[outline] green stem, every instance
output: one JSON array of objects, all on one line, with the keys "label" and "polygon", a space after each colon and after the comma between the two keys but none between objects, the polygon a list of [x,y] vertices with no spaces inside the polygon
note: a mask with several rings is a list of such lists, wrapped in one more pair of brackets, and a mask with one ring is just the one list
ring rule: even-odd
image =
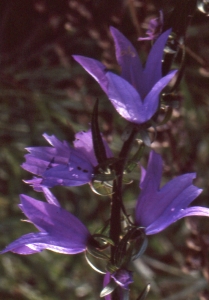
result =
[{"label": "green stem", "polygon": [[[120,153],[119,156],[121,159],[117,165],[116,168],[116,179],[114,180],[113,187],[113,192],[111,209],[110,226],[110,237],[114,242],[115,245],[117,245],[119,241],[121,232],[121,208],[123,204],[122,199],[122,181],[124,169],[129,154],[138,131],[136,127],[133,127],[132,132],[127,141],[125,141]],[[120,299],[118,291],[118,289],[117,289],[112,293],[111,298],[113,300],[118,300]],[[114,265],[115,246],[111,246],[111,263]]]}]

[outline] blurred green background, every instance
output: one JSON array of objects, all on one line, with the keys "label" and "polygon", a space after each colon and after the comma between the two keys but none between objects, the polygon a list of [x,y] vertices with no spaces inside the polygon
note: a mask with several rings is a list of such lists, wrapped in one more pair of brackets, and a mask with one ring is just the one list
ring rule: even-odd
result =
[{"label": "blurred green background", "polygon": [[[114,110],[99,86],[72,58],[71,54],[79,54],[95,58],[104,62],[108,68],[117,68],[114,52],[114,46],[108,29],[110,25],[115,26],[128,37],[139,50],[140,55],[144,60],[150,47],[150,42],[137,42],[137,37],[145,35],[146,27],[149,20],[159,15],[159,9],[163,9],[165,18],[168,23],[173,21],[169,17],[177,4],[186,4],[190,1],[149,0],[79,0],[1,0],[0,5],[0,143],[0,249],[23,234],[36,230],[31,224],[19,221],[24,218],[18,207],[20,193],[27,194],[37,199],[43,199],[42,195],[35,192],[21,180],[33,177],[20,167],[26,153],[24,147],[46,145],[42,133],[54,134],[61,140],[72,142],[77,131],[89,129],[94,100],[99,97],[100,128],[116,156],[122,144],[120,137],[127,123]],[[198,172],[196,184],[205,190],[193,204],[209,207],[209,38],[209,20],[206,15],[197,10],[186,33],[186,58],[185,73],[179,91],[180,107],[174,110],[171,120],[166,124],[157,128],[157,138],[152,147],[164,156],[164,183],[177,175],[189,172]],[[205,218],[191,218],[173,225],[156,236],[150,237],[146,255],[135,263],[135,281],[130,299],[135,299],[147,282],[151,283],[151,291],[147,299],[179,300],[184,299],[209,299],[208,281],[209,277],[209,220]],[[38,255],[24,256],[8,253],[0,256],[0,300],[67,300],[80,299],[84,300],[99,299],[103,277],[95,272],[86,264],[84,254],[72,256],[58,254],[48,251],[44,251]],[[57,187],[52,189],[64,208],[72,212],[86,224],[92,233],[109,218],[110,198],[94,195],[88,185],[76,188]],[[138,193],[139,168],[130,175],[134,182],[124,187],[124,199],[130,213],[132,213]],[[147,149],[142,163],[146,163],[149,149]],[[177,58],[174,67],[178,68],[180,59]]]}]

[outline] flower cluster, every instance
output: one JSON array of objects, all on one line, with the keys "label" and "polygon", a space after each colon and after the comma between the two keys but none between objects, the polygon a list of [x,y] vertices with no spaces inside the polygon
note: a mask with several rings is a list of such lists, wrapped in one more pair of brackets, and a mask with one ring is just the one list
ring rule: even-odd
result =
[{"label": "flower cluster", "polygon": [[[163,188],[159,189],[162,172],[162,160],[161,156],[153,151],[151,151],[149,159],[147,171],[142,168],[143,176],[142,174],[140,185],[141,192],[136,202],[135,215],[135,222],[137,226],[145,228],[146,235],[156,234],[183,217],[192,216],[205,216],[209,217],[209,209],[202,207],[187,207],[203,191],[192,184],[193,180],[197,175],[194,173],[190,173],[179,176],[167,183]],[[21,204],[19,206],[30,222],[34,224],[40,231],[39,233],[33,233],[25,235],[8,246],[1,253],[11,251],[20,254],[30,254],[42,251],[44,249],[67,254],[74,254],[85,251],[89,239],[91,235],[85,226],[74,215],[61,208],[58,201],[48,188],[41,187],[42,190],[48,203],[36,200],[26,195],[20,195]]]},{"label": "flower cluster", "polygon": [[[38,231],[24,235],[8,245],[1,253],[12,252],[25,255],[37,253],[46,249],[65,254],[74,254],[86,252],[100,258],[104,258],[105,264],[104,275],[104,286],[101,294],[106,300],[123,299],[129,299],[129,286],[133,281],[133,272],[130,268],[130,263],[143,254],[147,246],[147,236],[157,234],[181,218],[192,216],[209,216],[209,208],[190,205],[199,195],[203,191],[192,183],[197,174],[189,173],[175,177],[160,188],[163,169],[163,158],[153,150],[150,151],[146,170],[141,166],[141,175],[139,187],[140,192],[131,218],[126,212],[122,197],[122,179],[127,164],[131,161],[129,157],[131,147],[141,125],[146,123],[145,129],[154,115],[158,113],[160,108],[160,95],[165,86],[175,77],[176,70],[163,75],[162,70],[163,51],[171,29],[161,34],[154,44],[149,54],[145,67],[143,67],[136,50],[130,42],[115,28],[111,27],[110,29],[115,45],[117,62],[121,68],[121,76],[106,69],[105,65],[91,58],[76,55],[72,56],[91,75],[95,78],[119,114],[133,125],[132,132],[124,144],[118,158],[114,158],[109,146],[99,133],[99,141],[96,135],[94,120],[92,119],[92,128],[86,132],[77,132],[72,148],[66,141],[62,142],[54,136],[42,135],[50,145],[45,147],[30,147],[25,149],[30,153],[25,155],[25,161],[22,165],[23,169],[35,175],[33,179],[25,181],[37,191],[45,194],[46,202],[40,201],[25,195],[20,195],[20,208],[27,218],[29,222],[34,224]],[[64,186],[80,186],[94,181],[96,171],[103,170],[107,163],[108,171],[113,173],[112,184],[108,185],[112,195],[111,216],[109,222],[109,235],[95,235],[75,216],[61,207],[58,201],[49,189],[57,185]],[[98,153],[95,149],[96,142],[104,149],[106,162],[101,162],[101,156],[98,160]],[[139,157],[137,156],[134,163],[138,163]],[[106,180],[100,180],[102,185]]]}]

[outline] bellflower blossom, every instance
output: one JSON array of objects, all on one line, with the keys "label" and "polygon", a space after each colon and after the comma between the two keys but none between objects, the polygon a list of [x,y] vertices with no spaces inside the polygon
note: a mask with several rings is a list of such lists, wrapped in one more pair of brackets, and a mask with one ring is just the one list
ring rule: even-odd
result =
[{"label": "bellflower blossom", "polygon": [[82,222],[69,212],[61,208],[57,200],[56,199],[47,188],[43,188],[46,198],[49,203],[42,202],[25,195],[20,195],[21,204],[19,206],[30,222],[34,224],[39,231],[35,233],[31,233],[24,235],[15,241],[9,244],[4,250],[0,252],[2,254],[9,251],[19,254],[26,255],[37,253],[45,249],[65,254],[74,254],[84,252],[91,237],[89,232]]},{"label": "bellflower blossom", "polygon": [[147,37],[142,37],[138,38],[138,41],[149,40],[153,40],[155,39],[161,34],[163,25],[163,13],[164,12],[160,11],[160,16],[157,18],[156,18],[149,20],[148,27],[147,32],[146,30]]},{"label": "bellflower blossom", "polygon": [[126,37],[115,28],[111,26],[110,30],[114,40],[116,51],[116,57],[121,69],[121,77],[107,70],[105,65],[94,59],[77,55],[73,55],[74,59],[81,64],[81,65],[100,85],[120,115],[127,120],[136,124],[141,124],[151,119],[157,110],[159,105],[159,95],[163,89],[175,75],[176,71],[172,71],[162,78],[162,65],[163,51],[170,32],[172,30],[168,30],[159,37],[154,44],[149,54],[145,67],[143,67],[136,50]]},{"label": "bellflower blossom", "polygon": [[[105,275],[103,283],[104,289],[110,283],[112,279],[115,283],[117,287],[118,285],[120,288],[120,298],[123,299],[124,293],[127,294],[128,294],[129,288],[129,284],[133,283],[133,272],[123,269],[118,269],[118,270],[111,274],[108,271]],[[111,300],[111,298],[110,294],[109,294],[105,296],[105,300]]]},{"label": "bellflower blossom", "polygon": [[140,226],[145,227],[145,231],[147,235],[155,234],[163,230],[173,223],[182,218],[189,216],[205,216],[209,217],[209,209],[207,208],[198,206],[188,207],[191,203],[203,190],[191,184],[196,177],[196,173],[190,173],[178,176],[170,181],[161,188],[160,187],[160,183],[162,175],[162,160],[161,156],[153,151],[151,151],[148,164],[147,170],[142,168],[142,175],[140,184],[141,192],[138,198],[135,211],[135,216],[136,224]]},{"label": "bellflower blossom", "polygon": [[[66,141],[60,142],[54,135],[50,136],[46,134],[42,134],[52,147],[30,147],[25,149],[30,153],[25,155],[26,162],[22,164],[22,168],[40,177],[36,177],[31,180],[24,181],[33,186],[35,190],[42,191],[42,186],[51,187],[56,185],[71,186],[79,186],[90,182],[92,179],[94,168],[98,163],[94,153],[92,137],[90,129],[88,132],[80,132],[75,135],[74,148],[69,146]],[[112,156],[112,154],[106,142],[103,140],[106,152],[108,158]]]}]

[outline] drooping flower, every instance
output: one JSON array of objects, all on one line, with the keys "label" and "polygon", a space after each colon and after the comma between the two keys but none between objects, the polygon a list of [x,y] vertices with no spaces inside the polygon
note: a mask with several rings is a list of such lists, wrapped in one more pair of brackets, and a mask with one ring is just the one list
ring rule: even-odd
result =
[{"label": "drooping flower", "polygon": [[144,69],[136,51],[136,50],[126,37],[115,28],[111,26],[110,30],[114,40],[116,51],[116,57],[121,69],[121,77],[107,70],[105,66],[97,60],[90,58],[77,55],[73,56],[76,61],[80,63],[83,68],[98,82],[120,115],[127,120],[136,124],[141,124],[151,119],[157,110],[159,105],[159,95],[163,89],[175,75],[176,71],[173,71],[162,78],[162,66],[163,50],[170,32],[170,30],[163,33],[156,41],[149,54],[145,67]]},{"label": "drooping flower", "polygon": [[148,27],[147,32],[146,30],[147,37],[142,37],[138,38],[139,41],[148,40],[153,40],[155,39],[161,34],[163,25],[163,12],[161,11],[158,13],[160,14],[158,18],[156,18],[149,20]]},{"label": "drooping flower", "polygon": [[141,191],[137,201],[135,212],[135,216],[136,224],[145,228],[145,231],[147,235],[155,234],[163,230],[173,223],[182,218],[189,216],[205,216],[209,217],[209,209],[207,208],[198,206],[188,207],[191,203],[203,190],[193,185],[193,181],[196,177],[196,173],[190,173],[178,176],[170,181],[161,188],[160,185],[162,174],[162,160],[161,156],[153,151],[151,151],[148,164],[147,170],[142,168],[142,175],[140,185]]},{"label": "drooping flower", "polygon": [[24,235],[15,241],[9,244],[4,250],[0,252],[2,254],[9,251],[19,254],[27,255],[36,253],[46,249],[65,254],[74,254],[84,252],[91,237],[91,236],[88,230],[81,221],[69,212],[61,208],[58,202],[48,189],[43,188],[47,200],[49,203],[42,202],[25,195],[20,195],[21,204],[19,206],[30,222],[34,224],[39,231],[40,232],[31,233]]},{"label": "drooping flower", "polygon": [[120,299],[124,299],[124,295],[126,294],[127,296],[129,293],[129,284],[133,283],[133,272],[129,271],[125,269],[118,269],[118,270],[111,274],[110,272],[107,272],[105,275],[103,283],[104,288],[101,294],[105,294],[105,300],[111,300],[111,295],[110,295],[116,287],[119,287]]},{"label": "drooping flower", "polygon": [[116,283],[121,287],[124,289],[128,289],[129,288],[129,284],[133,283],[133,272],[132,272],[124,269],[120,269],[118,270],[112,274],[111,273],[111,278],[113,278]]},{"label": "drooping flower", "polygon": [[[50,136],[46,134],[42,134],[52,147],[30,147],[25,149],[30,153],[25,155],[26,162],[22,164],[22,168],[40,177],[36,177],[31,180],[25,181],[33,186],[35,190],[42,191],[42,186],[51,187],[56,185],[71,186],[79,186],[90,182],[92,179],[94,168],[98,164],[94,153],[91,131],[86,132],[80,132],[75,135],[74,148],[69,146],[66,141],[60,142],[54,135]],[[112,154],[106,142],[104,141],[107,157],[111,157]]]}]

